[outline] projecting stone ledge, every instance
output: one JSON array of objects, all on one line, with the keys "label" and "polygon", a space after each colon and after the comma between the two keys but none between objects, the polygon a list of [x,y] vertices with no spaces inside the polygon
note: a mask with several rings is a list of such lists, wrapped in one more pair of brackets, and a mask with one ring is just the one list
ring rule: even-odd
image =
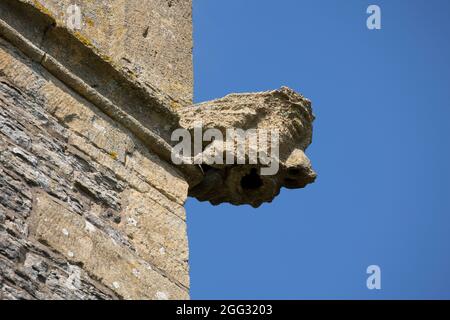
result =
[{"label": "projecting stone ledge", "polygon": [[[213,142],[204,142],[202,154],[221,155],[231,154],[235,159],[241,152],[246,164],[223,164],[213,163],[202,166],[204,174],[203,180],[198,184],[190,188],[189,195],[194,197],[201,201],[209,201],[214,205],[227,202],[236,205],[248,204],[258,208],[263,202],[271,202],[279,193],[282,187],[293,189],[302,188],[315,181],[316,175],[305,152],[306,148],[311,144],[314,118],[310,101],[301,95],[285,86],[277,90],[257,93],[231,94],[223,98],[180,109],[181,126],[191,131],[191,136],[195,136],[195,128],[201,123],[203,130],[216,129],[221,132],[213,136]],[[226,141],[227,129],[241,129],[246,131],[245,144],[245,150],[240,152],[237,143],[230,144]],[[255,129],[259,132],[267,133],[267,145],[271,147],[266,149],[260,134],[255,146],[249,138],[250,129]],[[271,163],[251,163],[250,158],[262,150],[267,150],[266,155],[271,157]],[[277,131],[278,139],[272,141],[270,135]],[[276,147],[278,142],[279,152],[274,152]]]}]

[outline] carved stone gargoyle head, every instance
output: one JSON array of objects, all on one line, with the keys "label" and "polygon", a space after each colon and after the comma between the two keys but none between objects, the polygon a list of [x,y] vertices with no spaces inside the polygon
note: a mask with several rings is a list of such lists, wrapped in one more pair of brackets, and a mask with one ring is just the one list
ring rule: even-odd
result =
[{"label": "carved stone gargoyle head", "polygon": [[[293,189],[302,188],[315,181],[316,175],[305,152],[306,148],[311,144],[314,117],[309,100],[287,87],[283,87],[277,90],[257,93],[231,94],[223,98],[178,109],[181,119],[181,126],[189,131],[193,137],[199,122],[204,132],[213,129],[207,137],[203,136],[203,140],[200,153],[194,154],[194,158],[207,154],[224,159],[222,161],[194,162],[201,166],[204,176],[201,182],[191,187],[189,194],[201,201],[209,201],[214,205],[227,202],[235,205],[248,204],[258,208],[263,202],[271,202],[279,193],[282,187]],[[229,129],[247,132],[243,139],[245,148],[239,150],[238,143],[229,143]],[[240,156],[242,161],[226,162],[226,153],[236,160]],[[259,155],[257,163],[251,161],[255,154]],[[251,139],[249,133],[256,133]],[[261,138],[267,134],[267,139]],[[265,158],[265,162],[260,159]]]}]

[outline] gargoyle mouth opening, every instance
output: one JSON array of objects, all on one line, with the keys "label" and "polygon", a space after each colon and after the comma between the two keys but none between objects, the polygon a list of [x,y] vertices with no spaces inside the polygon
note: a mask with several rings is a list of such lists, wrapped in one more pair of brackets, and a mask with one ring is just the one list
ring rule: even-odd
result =
[{"label": "gargoyle mouth opening", "polygon": [[249,174],[245,175],[241,180],[241,187],[245,190],[255,190],[263,186],[263,182],[261,178],[258,174],[256,168],[252,168]]},{"label": "gargoyle mouth opening", "polygon": [[298,168],[289,168],[288,170],[288,174],[290,178],[295,177],[297,177],[301,175],[303,171]]}]

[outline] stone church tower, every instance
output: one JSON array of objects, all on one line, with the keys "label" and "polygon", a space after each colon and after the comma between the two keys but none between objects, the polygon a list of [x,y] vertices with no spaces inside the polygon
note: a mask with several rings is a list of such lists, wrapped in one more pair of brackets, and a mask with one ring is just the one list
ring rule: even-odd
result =
[{"label": "stone church tower", "polygon": [[[267,92],[233,95],[193,106],[192,25],[192,0],[0,0],[0,299],[189,299],[188,247],[184,203],[189,195],[216,205],[222,203],[259,205],[272,201],[282,187],[301,188],[314,181],[316,175],[304,151],[311,142],[313,116],[309,100],[287,88]],[[206,128],[275,129],[279,131],[279,170],[272,176],[259,175],[260,164],[174,164],[171,157],[174,145],[170,135],[180,127],[192,132],[200,119]]]}]

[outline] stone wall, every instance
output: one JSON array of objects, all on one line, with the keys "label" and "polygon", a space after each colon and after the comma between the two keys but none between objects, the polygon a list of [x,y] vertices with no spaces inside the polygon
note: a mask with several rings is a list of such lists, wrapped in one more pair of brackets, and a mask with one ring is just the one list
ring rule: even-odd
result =
[{"label": "stone wall", "polygon": [[[184,204],[188,193],[188,184],[181,173],[155,153],[128,128],[109,116],[88,99],[66,84],[68,80],[44,66],[43,59],[35,59],[5,31],[10,25],[30,42],[29,46],[36,45],[68,69],[66,74],[76,73],[86,81],[95,81],[82,71],[89,69],[103,82],[102,71],[85,62],[96,54],[102,59],[111,56],[110,65],[123,75],[133,73],[134,87],[126,83],[128,90],[137,90],[139,84],[148,86],[148,91],[165,94],[171,102],[190,101],[192,97],[191,42],[191,14],[190,1],[124,1],[78,1],[87,14],[84,20],[87,27],[76,37],[89,39],[94,48],[83,56],[73,56],[80,60],[76,64],[63,57],[64,51],[54,45],[63,32],[40,43],[32,33],[38,29],[39,18],[33,10],[63,19],[64,5],[72,1],[2,1],[0,16],[7,23],[0,40],[0,299],[189,299],[188,250]],[[118,106],[125,106],[119,96],[124,94],[117,80],[115,90],[101,92]],[[173,117],[169,112],[160,122],[161,126],[168,125]],[[128,109],[140,107],[129,102]]]},{"label": "stone wall", "polygon": [[191,0],[141,0],[137,1],[121,0],[78,0],[74,1],[62,0],[21,0],[48,14],[55,19],[57,25],[64,26],[70,17],[69,5],[76,4],[82,11],[81,29],[74,31],[75,36],[87,45],[92,47],[131,76],[136,77],[139,81],[159,90],[181,102],[192,103],[193,81],[192,52],[192,19]]}]

